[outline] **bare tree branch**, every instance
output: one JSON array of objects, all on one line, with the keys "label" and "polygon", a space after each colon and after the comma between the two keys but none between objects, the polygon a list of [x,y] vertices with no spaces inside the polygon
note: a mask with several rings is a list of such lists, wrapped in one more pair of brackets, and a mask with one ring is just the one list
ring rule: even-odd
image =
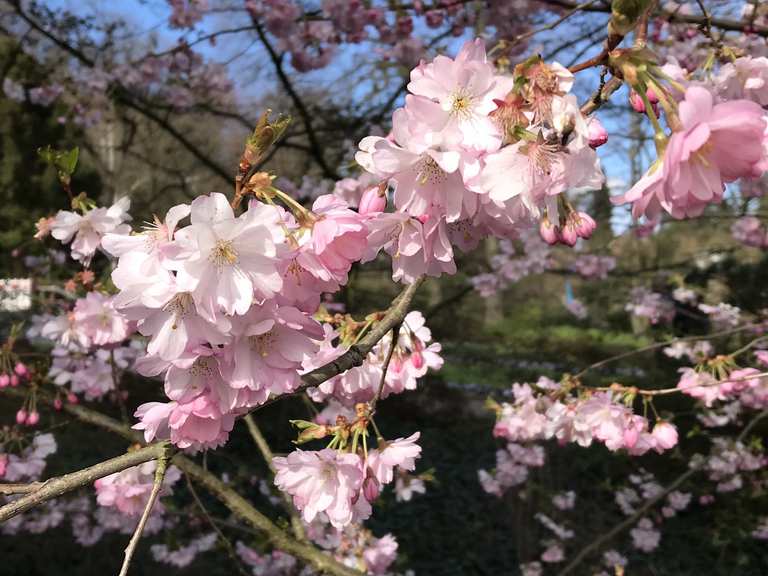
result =
[{"label": "bare tree branch", "polygon": [[157,460],[153,484],[147,503],[135,530],[125,550],[124,560],[118,576],[127,576],[131,560],[145,527],[151,513],[153,507],[160,493],[167,468],[168,461],[168,457],[170,450],[166,450]]},{"label": "bare tree branch", "polygon": [[[47,480],[36,490],[1,507],[0,512],[0,522],[3,522],[42,503],[84,486],[92,484],[95,480],[151,460],[157,459],[167,451],[168,442],[158,442],[78,471]],[[116,420],[111,428],[123,428]]]}]

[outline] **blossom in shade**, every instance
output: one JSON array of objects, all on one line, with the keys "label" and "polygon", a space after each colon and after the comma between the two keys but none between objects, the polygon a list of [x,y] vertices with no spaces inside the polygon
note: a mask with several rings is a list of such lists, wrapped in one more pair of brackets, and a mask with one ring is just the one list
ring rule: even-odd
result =
[{"label": "blossom in shade", "polygon": [[[137,516],[144,510],[152,490],[157,465],[157,461],[150,461],[98,479],[94,483],[98,504],[102,506],[112,506],[116,508],[122,513],[129,516]],[[180,477],[180,471],[174,466],[169,466],[166,471],[160,496],[169,495],[171,491],[171,487]]]},{"label": "blossom in shade", "polygon": [[308,523],[313,521],[319,512],[325,512],[334,528],[342,528],[353,520],[353,503],[357,501],[363,480],[362,461],[358,455],[327,449],[313,452],[297,449],[285,457],[274,457],[272,462],[276,470],[275,483],[278,488],[293,497],[293,503]]},{"label": "blossom in shade", "polygon": [[406,438],[402,438],[389,442],[385,442],[378,449],[369,451],[366,466],[371,469],[378,481],[382,484],[391,483],[394,477],[394,468],[398,467],[404,470],[413,471],[415,467],[415,460],[419,458],[421,453],[421,447],[416,444],[420,436],[419,431]]},{"label": "blossom in shade", "polygon": [[109,208],[93,208],[82,214],[70,211],[59,211],[50,225],[51,235],[65,244],[71,242],[71,252],[74,259],[87,264],[100,245],[105,233],[127,234],[131,228],[123,222],[128,218],[128,210],[130,206],[130,201],[129,197],[123,197]]},{"label": "blossom in shade", "polygon": [[99,292],[93,291],[87,294],[85,298],[79,298],[75,304],[73,315],[74,321],[85,336],[90,344],[98,346],[118,343],[126,339],[131,331],[131,326],[126,317],[114,308],[114,298]]},{"label": "blossom in shade", "polygon": [[323,328],[308,315],[293,307],[278,305],[272,301],[260,306],[254,306],[246,315],[233,320],[233,340],[225,349],[225,355],[231,361],[227,376],[228,383],[235,388],[246,387],[257,393],[259,401],[264,402],[270,394],[277,395],[294,390],[299,383],[299,372],[303,361],[316,354],[319,348],[317,341],[324,338]]}]

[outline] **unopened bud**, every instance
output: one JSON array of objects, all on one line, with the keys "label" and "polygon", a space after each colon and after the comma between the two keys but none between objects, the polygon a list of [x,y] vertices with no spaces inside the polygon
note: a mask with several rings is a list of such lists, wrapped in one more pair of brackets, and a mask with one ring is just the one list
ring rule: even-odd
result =
[{"label": "unopened bud", "polygon": [[609,34],[613,34],[625,36],[634,29],[643,13],[649,6],[651,0],[613,0],[611,4],[611,18],[608,26]]},{"label": "unopened bud", "polygon": [[71,404],[78,404],[79,400],[77,396],[73,393],[69,393],[68,395],[67,393],[67,402]]},{"label": "unopened bud", "polygon": [[16,423],[19,424],[23,424],[26,422],[28,415],[27,411],[22,408],[17,411],[16,416]]},{"label": "unopened bud", "polygon": [[53,403],[53,406],[56,411],[60,411],[62,409],[63,405],[61,398],[56,397]]},{"label": "unopened bud", "polygon": [[19,377],[15,374],[11,374],[10,377],[10,383],[11,387],[16,387],[19,385],[20,381]]},{"label": "unopened bud", "polygon": [[7,373],[3,373],[1,374],[0,375],[0,388],[4,388],[10,385],[10,377]]},{"label": "unopened bud", "polygon": [[368,467],[367,473],[362,486],[363,495],[369,503],[373,503],[378,497],[380,493],[380,486],[378,481],[369,468]]},{"label": "unopened bud", "polygon": [[547,244],[552,245],[556,244],[558,241],[558,236],[556,228],[549,220],[545,215],[541,221],[539,229],[540,235],[541,237]]},{"label": "unopened bud", "polygon": [[28,372],[28,369],[26,365],[21,362],[17,362],[14,368],[14,371],[18,376],[23,377],[27,376]]},{"label": "unopened bud", "polygon": [[592,117],[589,121],[588,128],[588,136],[589,146],[594,149],[595,149],[605,144],[608,140],[608,133],[600,121],[596,117]]},{"label": "unopened bud", "polygon": [[382,191],[380,186],[376,186],[371,188],[370,188],[363,193],[358,207],[358,212],[363,215],[383,212],[386,208],[387,201],[386,194],[386,188]]},{"label": "unopened bud", "polygon": [[26,424],[29,426],[34,426],[38,424],[40,419],[40,413],[35,410],[30,412],[27,416],[26,420]]}]

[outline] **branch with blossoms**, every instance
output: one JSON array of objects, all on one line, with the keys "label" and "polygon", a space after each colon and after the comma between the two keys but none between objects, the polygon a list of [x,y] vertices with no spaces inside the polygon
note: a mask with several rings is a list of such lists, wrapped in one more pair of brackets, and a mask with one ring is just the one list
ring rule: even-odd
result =
[{"label": "branch with blossoms", "polygon": [[[625,84],[631,90],[630,104],[653,128],[656,160],[642,179],[612,201],[631,205],[634,217],[656,223],[664,212],[676,219],[695,216],[723,200],[727,184],[763,175],[768,167],[766,61],[741,54],[711,32],[718,19],[705,14],[709,40],[689,63],[663,58],[649,49],[654,1],[613,1],[606,40],[599,55],[569,67],[532,55],[510,66],[516,47],[538,32],[520,28],[529,18],[497,19],[496,29],[519,39],[488,51],[482,38],[466,41],[455,56],[439,55],[412,68],[403,105],[393,113],[391,134],[363,137],[354,158],[364,173],[303,204],[264,165],[288,127],[288,118],[263,116],[246,142],[234,176],[234,194],[209,193],[174,206],[142,228],[132,227],[127,196],[107,208],[83,194],[70,195],[69,207],[39,221],[37,239],[52,238],[69,247],[71,259],[85,267],[65,284],[74,297],[48,301],[47,313],[29,329],[53,345],[49,357],[26,364],[20,355],[24,342],[13,334],[0,352],[3,394],[22,401],[14,427],[1,437],[12,498],[0,511],[2,521],[93,481],[98,505],[131,517],[142,513],[125,554],[124,573],[142,534],[165,523],[162,501],[182,471],[234,514],[260,531],[279,554],[334,574],[388,573],[398,545],[391,535],[377,538],[364,528],[386,485],[425,485],[415,471],[421,452],[419,430],[385,436],[376,420],[389,396],[417,389],[422,378],[443,365],[442,351],[421,313],[410,308],[423,281],[458,273],[459,251],[469,253],[486,239],[498,239],[505,253],[517,242],[545,254],[555,244],[571,248],[591,238],[599,223],[577,205],[576,189],[601,190],[606,182],[597,150],[610,136],[594,114]],[[735,363],[764,339],[762,335],[733,352],[714,356],[704,349],[676,350],[685,338],[668,343],[672,354],[687,354],[696,366],[683,368],[678,387],[651,389],[620,384],[589,388],[578,375],[514,386],[512,402],[489,403],[498,416],[494,435],[507,441],[494,472],[480,471],[479,480],[494,495],[525,482],[528,469],[544,465],[544,450],[533,442],[554,438],[586,447],[594,443],[635,456],[667,452],[678,445],[678,428],[654,406],[654,397],[681,392],[707,405],[738,398],[740,409],[765,409],[766,372]],[[302,122],[311,153],[326,176],[337,176],[326,160],[312,114],[286,73],[285,57],[297,71],[324,67],[335,42],[321,22],[335,21],[349,43],[372,26],[382,38],[413,31],[413,19],[399,14],[393,27],[378,9],[327,1],[317,16],[288,1],[264,5],[247,2],[244,8]],[[126,406],[121,377],[127,372],[162,381],[162,400],[139,404],[133,416],[147,446],[78,472],[37,484],[52,446],[47,439],[25,437],[22,430],[40,424],[39,402],[137,441],[135,431],[79,403],[107,399]],[[278,526],[235,489],[194,461],[195,454],[224,448],[238,418],[244,418],[292,520],[293,534]],[[385,309],[355,315],[331,298],[349,285],[352,269],[381,258],[388,255],[392,281],[406,285]],[[325,407],[307,420],[292,418],[300,447],[276,457],[251,414],[298,393]],[[126,82],[113,75],[102,81],[112,97],[158,124],[220,177],[232,178]],[[677,309],[660,295],[638,286],[626,308],[656,324],[670,319]],[[13,2],[17,14],[35,30],[93,70],[98,61],[42,26]],[[741,471],[754,470],[759,458],[743,445],[735,448],[737,463],[725,474],[710,464],[711,478],[727,486]],[[55,166],[69,194],[79,154],[48,150],[44,158]],[[571,92],[579,72],[601,66],[598,89],[583,103]],[[203,17],[203,2],[174,2],[173,25],[184,28]],[[572,265],[579,274],[605,277],[616,264],[593,255]],[[179,49],[169,65],[161,57],[154,65],[200,80]],[[697,311],[714,320],[733,320],[733,306],[698,304]],[[429,10],[424,20],[466,14],[464,3],[455,3],[455,11]],[[541,30],[551,30],[594,3],[579,5]],[[190,542],[190,551],[207,550],[221,533]],[[638,524],[639,539],[653,540],[653,524]],[[28,490],[16,487],[16,475],[30,478]],[[557,545],[548,545],[548,559],[560,557]],[[253,550],[243,553],[255,564],[263,559]],[[161,85],[166,72],[146,72]],[[549,519],[540,522],[567,540]],[[165,548],[157,556],[181,561]],[[508,14],[500,2],[490,14]],[[634,411],[635,400],[642,399],[642,415]]]}]

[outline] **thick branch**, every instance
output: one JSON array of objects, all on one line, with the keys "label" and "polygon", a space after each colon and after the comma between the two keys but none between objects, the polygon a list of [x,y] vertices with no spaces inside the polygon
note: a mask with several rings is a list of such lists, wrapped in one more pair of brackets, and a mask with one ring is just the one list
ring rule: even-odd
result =
[{"label": "thick branch", "polygon": [[[47,480],[40,488],[24,496],[5,505],[0,508],[0,522],[3,522],[40,504],[86,485],[92,484],[95,480],[157,458],[164,454],[167,447],[167,442],[159,442],[94,465],[82,470]],[[115,426],[121,426],[118,422],[114,421]]]},{"label": "thick branch", "polygon": [[[225,484],[214,475],[181,454],[176,454],[172,460],[173,464],[188,475],[192,480],[204,487],[235,514],[263,533],[274,547],[294,555],[320,570],[336,576],[363,576],[360,572],[344,566],[311,545],[298,542],[255,508],[234,490]],[[115,459],[129,459],[119,465],[114,466],[102,474],[72,487],[66,486],[43,500],[33,502],[17,513],[24,511],[41,502],[60,495],[105,475],[160,457],[167,448],[167,442],[158,442]],[[131,441],[140,440],[141,436],[137,432],[113,419],[83,406],[67,404],[62,409],[85,422],[115,433]],[[38,402],[52,406],[54,396],[38,391]],[[14,395],[26,393],[22,390],[8,387],[0,390],[0,394]],[[6,506],[10,506],[35,495],[30,494]],[[0,511],[0,522],[13,516],[3,516],[4,506]],[[43,489],[49,490],[50,480]],[[73,474],[81,475],[90,469]],[[95,466],[102,467],[112,461]]]}]

